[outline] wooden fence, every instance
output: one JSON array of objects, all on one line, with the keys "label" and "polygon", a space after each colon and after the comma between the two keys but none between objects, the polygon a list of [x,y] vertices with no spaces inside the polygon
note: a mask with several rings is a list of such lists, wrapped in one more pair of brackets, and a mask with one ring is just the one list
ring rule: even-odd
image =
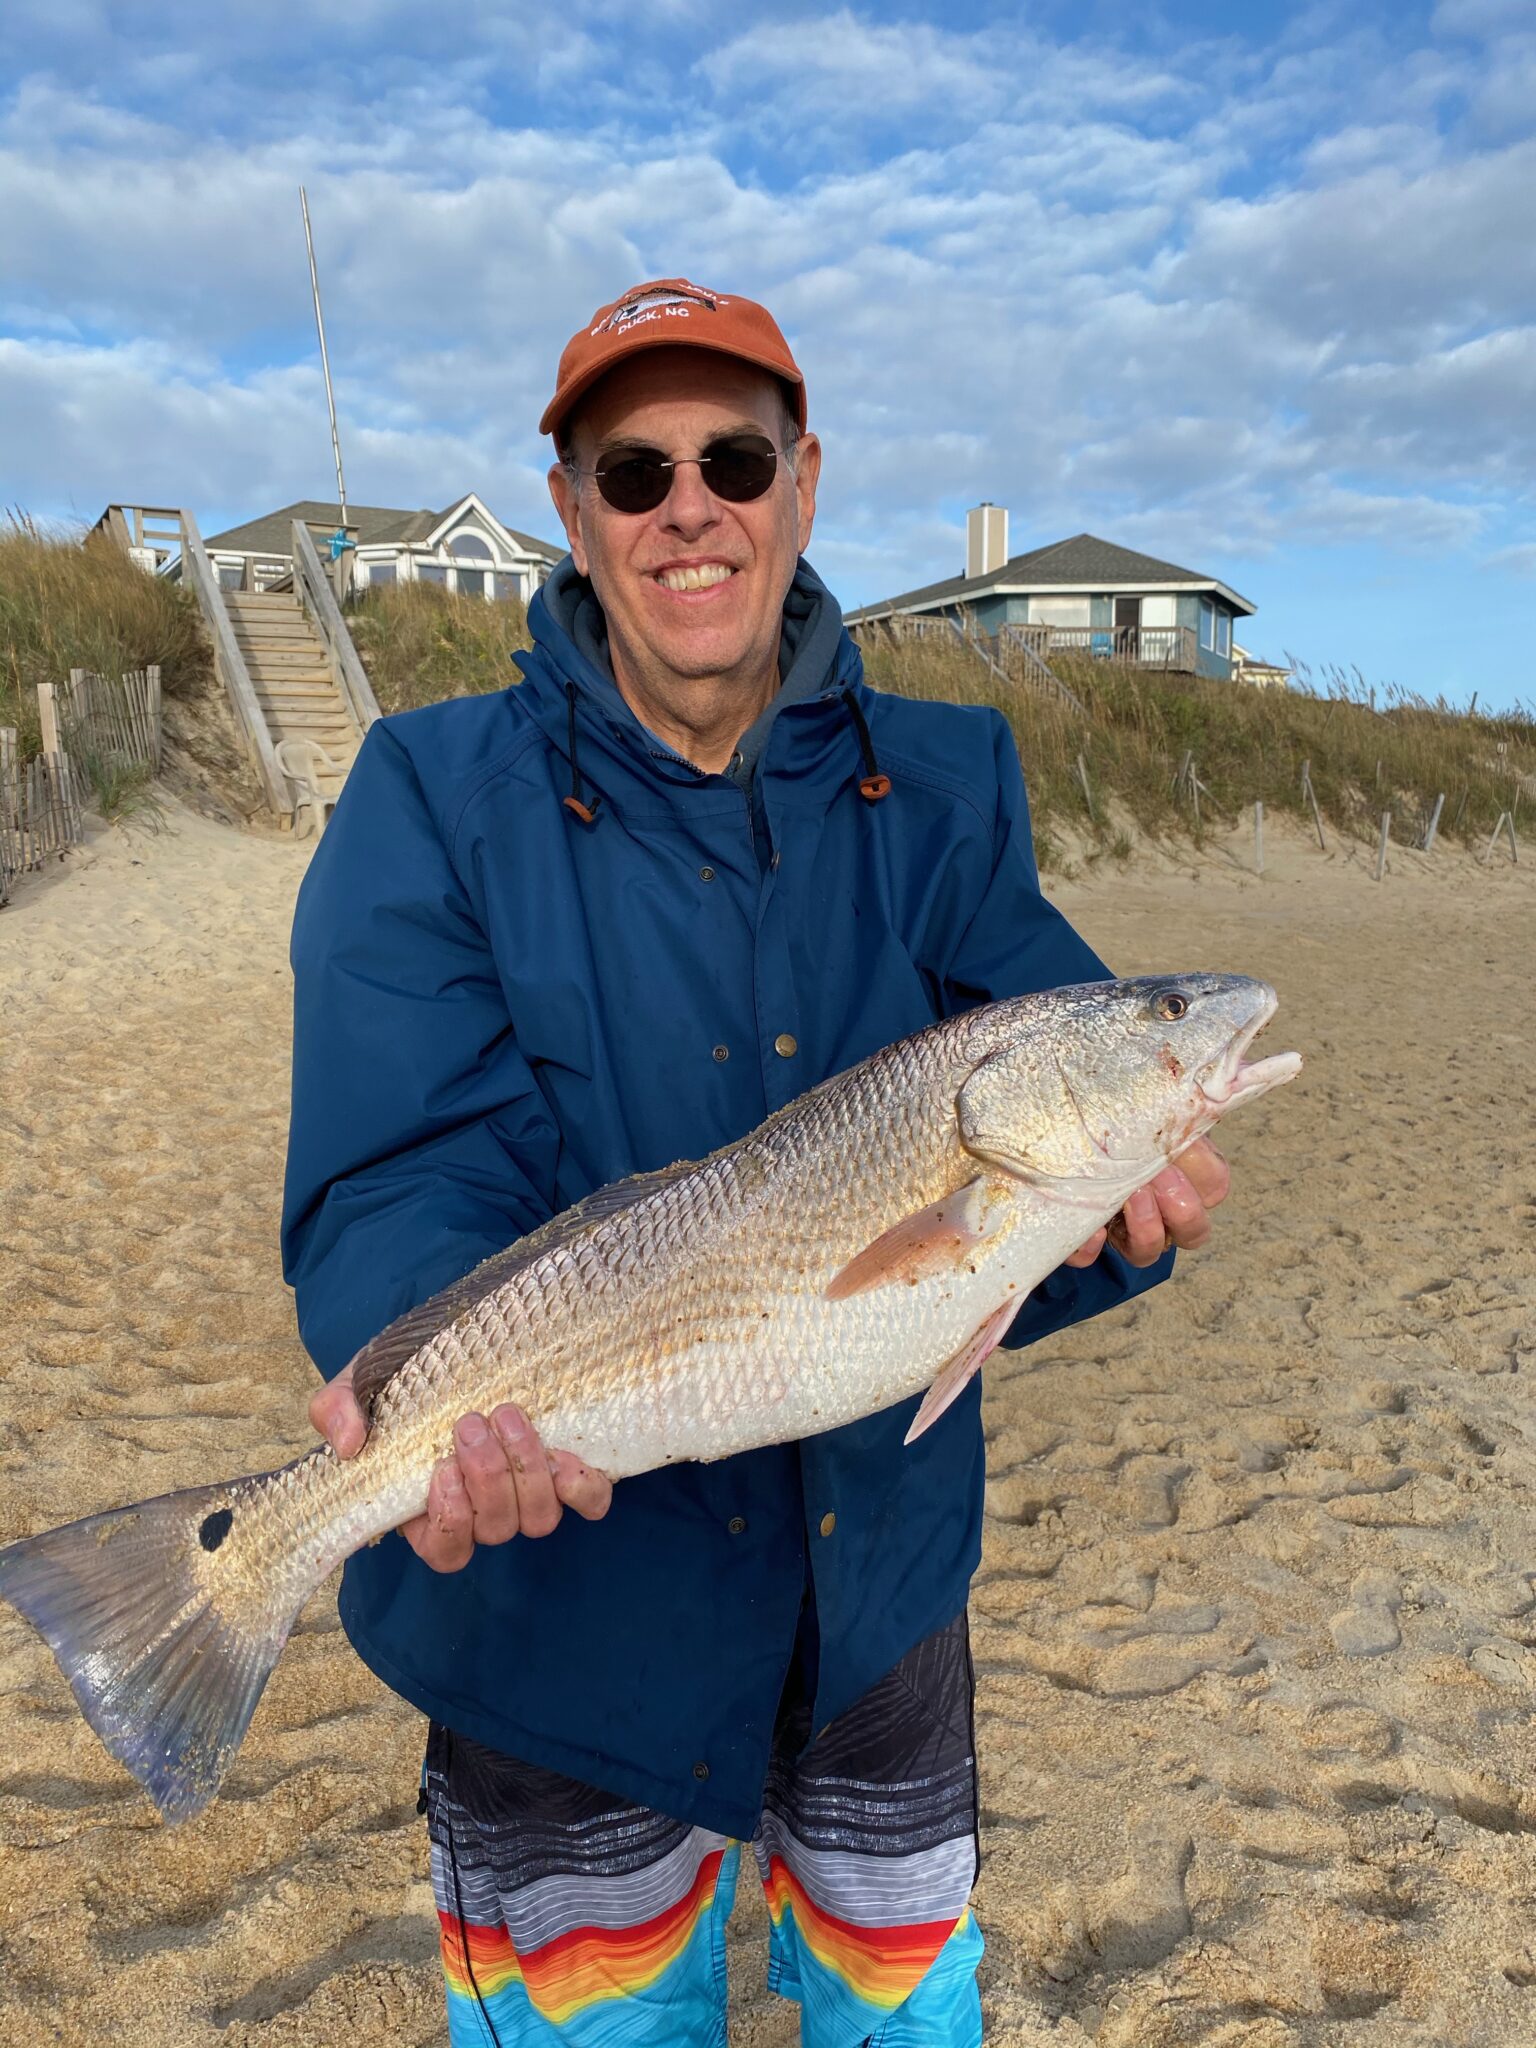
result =
[{"label": "wooden fence", "polygon": [[68,756],[56,751],[21,764],[16,728],[0,728],[0,902],[5,901],[13,877],[40,866],[45,858],[83,841],[83,819],[79,783]]},{"label": "wooden fence", "polygon": [[161,678],[158,665],[113,680],[79,668],[71,670],[67,685],[41,685],[37,691],[44,753],[68,754],[77,764],[94,759],[140,764],[158,773],[162,748]]},{"label": "wooden fence", "polygon": [[162,747],[160,668],[152,666],[114,680],[78,668],[64,685],[40,685],[37,692],[42,753],[23,766],[15,728],[0,728],[0,904],[6,900],[15,876],[39,867],[45,859],[83,841],[82,797],[86,763],[121,762],[159,770]]}]

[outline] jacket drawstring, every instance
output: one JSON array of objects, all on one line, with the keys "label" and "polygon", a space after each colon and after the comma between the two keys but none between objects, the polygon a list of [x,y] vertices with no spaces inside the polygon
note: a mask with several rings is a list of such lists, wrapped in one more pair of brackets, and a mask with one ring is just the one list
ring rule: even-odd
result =
[{"label": "jacket drawstring", "polygon": [[561,802],[587,825],[593,824],[602,799],[596,792],[590,806],[583,800],[582,785],[578,763],[577,690],[574,683],[567,682],[566,691],[569,718],[568,731],[568,754],[572,779],[572,790]]},{"label": "jacket drawstring", "polygon": [[855,726],[862,755],[864,771],[858,785],[860,794],[870,802],[877,802],[888,794],[892,786],[891,779],[880,770],[874,753],[868,725],[853,690],[842,691],[842,697]]}]

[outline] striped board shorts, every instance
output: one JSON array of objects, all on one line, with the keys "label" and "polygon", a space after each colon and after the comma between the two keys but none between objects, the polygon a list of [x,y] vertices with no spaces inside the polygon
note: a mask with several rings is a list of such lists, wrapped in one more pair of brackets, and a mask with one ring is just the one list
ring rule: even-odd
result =
[{"label": "striped board shorts", "polygon": [[[446,1982],[450,2048],[631,2048],[726,2043],[725,1926],[733,1904],[741,1844],[484,1747],[433,1724],[422,1781]],[[967,1904],[978,1862],[972,1669],[964,1614],[915,1648],[856,1704],[809,1743],[809,1708],[791,1680],[778,1719],[760,1821],[751,1845],[770,1911],[769,1987],[802,2006],[801,2041],[808,2048],[976,2048],[983,2036],[975,1973],[983,1942]]]}]

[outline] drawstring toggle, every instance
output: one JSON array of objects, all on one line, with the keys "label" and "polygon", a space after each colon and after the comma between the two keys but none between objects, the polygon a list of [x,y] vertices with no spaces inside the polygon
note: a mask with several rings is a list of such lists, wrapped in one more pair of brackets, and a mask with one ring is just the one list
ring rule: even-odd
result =
[{"label": "drawstring toggle", "polygon": [[590,805],[584,800],[578,761],[578,742],[576,701],[577,691],[574,683],[567,682],[566,691],[568,706],[568,756],[571,770],[572,786],[570,793],[562,799],[563,805],[589,826],[594,823],[602,797],[595,792]]}]

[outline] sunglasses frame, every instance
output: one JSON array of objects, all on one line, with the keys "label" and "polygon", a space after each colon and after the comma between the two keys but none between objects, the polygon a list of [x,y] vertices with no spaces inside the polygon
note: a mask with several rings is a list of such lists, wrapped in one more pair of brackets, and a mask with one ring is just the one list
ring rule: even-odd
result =
[{"label": "sunglasses frame", "polygon": [[[671,458],[640,443],[609,466],[584,469],[569,461],[565,465],[571,476],[594,479],[605,504],[626,516],[644,516],[664,504],[673,486],[673,472],[681,466],[698,465],[707,488],[725,504],[755,503],[769,492],[777,478],[779,462],[788,459],[798,441],[781,450],[767,434],[742,430],[714,436],[698,457]],[[739,495],[720,490],[706,473],[710,464],[720,459],[719,450],[734,447],[739,452],[767,454],[772,466],[761,486]],[[654,457],[654,468],[664,476],[666,486],[653,501],[633,506],[616,501],[604,484],[616,471],[631,462],[650,463]],[[741,447],[746,443],[754,444],[749,450]]]}]

